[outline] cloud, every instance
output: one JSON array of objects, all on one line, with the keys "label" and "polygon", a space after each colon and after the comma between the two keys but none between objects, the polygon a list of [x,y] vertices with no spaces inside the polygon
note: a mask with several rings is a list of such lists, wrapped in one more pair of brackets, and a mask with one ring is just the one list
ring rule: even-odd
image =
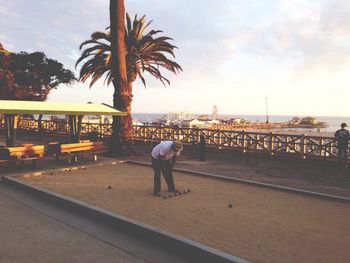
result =
[{"label": "cloud", "polygon": [[283,64],[283,61],[290,61],[294,63],[295,67],[295,77],[300,78],[308,77],[316,71],[325,70],[329,72],[334,72],[342,70],[350,65],[350,3],[345,1],[320,1],[316,2],[304,1],[279,1],[275,9],[270,16],[262,25],[256,25],[242,26],[237,28],[236,35],[232,37],[231,42],[234,49],[238,52],[243,52],[256,55],[258,57],[269,58],[273,58],[279,61]]},{"label": "cloud", "polygon": [[62,62],[72,70],[75,64],[70,55],[73,50],[78,50],[79,43],[87,39],[93,31],[105,28],[108,22],[108,3],[102,6],[100,1],[94,1],[90,0],[83,3],[80,1],[58,1],[38,0],[34,1],[12,0],[3,3],[0,10],[7,11],[0,17],[0,27],[6,32],[4,38],[0,40],[6,42],[5,45],[15,52],[24,51],[34,51],[38,50],[43,51],[49,56]]}]

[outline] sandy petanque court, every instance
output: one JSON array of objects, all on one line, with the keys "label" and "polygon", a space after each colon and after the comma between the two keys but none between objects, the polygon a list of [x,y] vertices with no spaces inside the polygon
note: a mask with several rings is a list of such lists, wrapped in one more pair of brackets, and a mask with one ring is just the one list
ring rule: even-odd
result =
[{"label": "sandy petanque court", "polygon": [[[152,168],[125,163],[115,163],[113,164],[93,165],[69,171],[61,171],[45,172],[39,176],[29,175],[18,176],[20,179],[35,186],[51,190],[129,217],[199,242],[253,262],[348,262],[350,257],[350,204],[332,201],[248,185],[227,182],[180,173],[174,173],[175,182],[178,189],[191,188],[191,193],[168,199],[152,196],[153,184],[153,173]],[[163,180],[162,185],[165,190],[165,184]],[[231,203],[233,208],[228,208]]]}]

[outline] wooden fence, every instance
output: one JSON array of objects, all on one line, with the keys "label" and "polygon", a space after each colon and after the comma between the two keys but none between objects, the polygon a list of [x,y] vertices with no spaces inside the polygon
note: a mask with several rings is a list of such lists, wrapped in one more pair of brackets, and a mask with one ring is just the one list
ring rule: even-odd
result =
[{"label": "wooden fence", "polygon": [[158,141],[170,139],[180,140],[186,144],[198,143],[203,135],[207,146],[215,147],[219,149],[228,149],[243,152],[256,152],[265,153],[269,155],[290,155],[304,159],[337,159],[337,148],[333,138],[329,137],[301,135],[265,133],[261,132],[234,131],[206,129],[180,128],[166,127],[139,126],[134,126],[133,131],[133,136],[134,140],[147,141]]},{"label": "wooden fence", "polygon": [[[270,155],[286,155],[303,159],[316,159],[333,160],[337,159],[337,148],[333,138],[329,137],[302,135],[284,134],[278,134],[272,133],[223,130],[188,128],[162,127],[155,126],[133,126],[133,141],[156,142],[164,140],[180,140],[185,144],[193,145],[199,143],[201,136],[204,136],[207,147],[214,147],[218,149],[227,149],[237,151],[244,153],[250,152],[263,153]],[[64,136],[69,134],[69,125],[64,121],[43,120],[42,127],[46,134],[60,135]],[[112,124],[104,124],[82,123],[82,136],[96,131],[100,136],[109,137],[112,133]],[[18,124],[18,129],[30,131],[38,131],[38,121],[29,119],[21,119]],[[0,128],[4,123],[0,122]]]}]

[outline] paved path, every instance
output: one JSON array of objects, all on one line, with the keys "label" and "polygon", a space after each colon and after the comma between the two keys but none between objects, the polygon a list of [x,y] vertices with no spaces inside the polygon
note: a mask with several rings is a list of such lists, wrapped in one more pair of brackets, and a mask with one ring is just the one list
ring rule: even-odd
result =
[{"label": "paved path", "polygon": [[155,245],[144,242],[118,230],[113,230],[81,216],[77,213],[73,211],[67,211],[49,203],[0,183],[0,258],[0,262],[8,263],[17,262],[15,263],[68,262],[78,262],[90,263],[101,262],[106,263],[111,262],[115,263],[122,262],[138,263],[145,262],[189,262],[188,260],[168,251],[158,249]]}]

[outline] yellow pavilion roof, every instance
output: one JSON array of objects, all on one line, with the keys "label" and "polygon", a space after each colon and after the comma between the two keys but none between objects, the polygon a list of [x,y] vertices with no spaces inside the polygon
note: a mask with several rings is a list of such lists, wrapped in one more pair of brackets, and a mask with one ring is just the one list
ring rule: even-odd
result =
[{"label": "yellow pavilion roof", "polygon": [[108,105],[104,104],[77,103],[55,102],[26,101],[7,100],[0,100],[0,114],[29,114],[64,115],[102,115],[121,116],[125,116],[127,113],[119,111]]}]

